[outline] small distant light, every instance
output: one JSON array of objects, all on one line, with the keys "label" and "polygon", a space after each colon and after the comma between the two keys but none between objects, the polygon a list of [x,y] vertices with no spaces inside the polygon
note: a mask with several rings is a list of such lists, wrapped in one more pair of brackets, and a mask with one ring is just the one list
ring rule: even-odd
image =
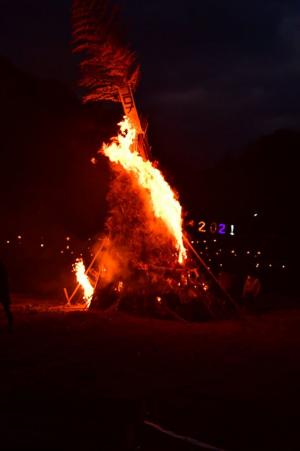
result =
[{"label": "small distant light", "polygon": [[234,254],[235,252],[235,250],[231,250],[231,253]]},{"label": "small distant light", "polygon": [[218,265],[221,267],[223,267],[223,264],[221,263]]},{"label": "small distant light", "polygon": [[261,251],[257,251],[257,255],[261,255]]},{"label": "small distant light", "polygon": [[59,252],[62,254],[64,254],[64,251],[62,250]]},{"label": "small distant light", "polygon": [[260,266],[260,264],[258,262],[256,265],[256,268],[259,268]]},{"label": "small distant light", "polygon": [[258,215],[258,213],[256,212],[252,215],[255,217],[259,216]]},{"label": "small distant light", "polygon": [[194,241],[191,241],[192,244],[194,244]]},{"label": "small distant light", "polygon": [[42,244],[41,242],[40,247],[43,248],[44,246],[43,242]]},{"label": "small distant light", "polygon": [[10,240],[7,240],[6,243],[9,244],[10,244]]},{"label": "small distant light", "polygon": [[206,291],[208,290],[208,285],[204,283],[202,283],[203,290]]},{"label": "small distant light", "polygon": [[64,239],[66,239],[66,241],[70,241],[71,238],[68,236]]},{"label": "small distant light", "polygon": [[270,269],[272,266],[271,262],[269,265]]},{"label": "small distant light", "polygon": [[70,248],[69,244],[68,246],[67,244],[66,249],[69,250]]},{"label": "small distant light", "polygon": [[206,240],[203,240],[203,243],[206,243]]},{"label": "small distant light", "polygon": [[23,236],[19,235],[17,236],[18,240],[21,240],[23,238],[21,237]]},{"label": "small distant light", "polygon": [[250,253],[250,251],[247,251],[246,254],[249,255]]},{"label": "small distant light", "polygon": [[214,238],[213,242],[217,242],[216,238],[215,240]]},{"label": "small distant light", "polygon": [[286,267],[286,265],[282,265],[282,269],[285,269]]},{"label": "small distant light", "polygon": [[162,299],[159,295],[158,297],[157,295],[156,300],[158,303],[161,303]]},{"label": "small distant light", "polygon": [[90,161],[91,161],[91,163],[95,165],[96,163],[97,162],[95,157],[92,157]]}]

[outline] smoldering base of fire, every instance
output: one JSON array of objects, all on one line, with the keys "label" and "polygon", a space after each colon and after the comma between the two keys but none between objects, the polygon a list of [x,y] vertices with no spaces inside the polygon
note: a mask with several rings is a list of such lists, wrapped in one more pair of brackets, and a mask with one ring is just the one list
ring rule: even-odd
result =
[{"label": "smoldering base of fire", "polygon": [[184,436],[176,433],[170,430],[165,429],[161,426],[153,422],[146,420],[145,419],[144,424],[144,425],[149,426],[149,427],[158,431],[163,434],[173,438],[184,442],[198,448],[203,450],[220,451],[225,451],[225,450],[213,446],[197,440],[188,436]]}]

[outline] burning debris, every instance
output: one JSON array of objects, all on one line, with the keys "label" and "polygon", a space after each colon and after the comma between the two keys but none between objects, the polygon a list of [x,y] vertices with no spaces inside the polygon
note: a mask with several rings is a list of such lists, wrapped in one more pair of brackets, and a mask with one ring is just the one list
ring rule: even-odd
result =
[{"label": "burning debris", "polygon": [[75,272],[78,284],[82,287],[83,291],[83,298],[85,302],[86,308],[89,308],[90,306],[94,291],[94,289],[86,273],[85,265],[84,264],[82,259],[77,259],[73,266],[73,271]]}]

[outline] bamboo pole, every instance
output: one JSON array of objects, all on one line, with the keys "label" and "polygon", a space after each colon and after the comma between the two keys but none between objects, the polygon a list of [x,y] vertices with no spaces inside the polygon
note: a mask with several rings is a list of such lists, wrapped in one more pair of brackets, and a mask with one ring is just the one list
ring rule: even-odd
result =
[{"label": "bamboo pole", "polygon": [[69,302],[69,298],[68,293],[66,288],[64,286],[63,290],[67,301],[67,304],[71,303]]},{"label": "bamboo pole", "polygon": [[185,234],[184,236],[184,240],[190,249],[194,254],[208,273],[223,293],[226,297],[234,306],[238,312],[240,312],[240,308],[236,302],[232,297],[222,286],[219,281],[210,269],[206,264],[205,262],[194,248],[189,240]]}]

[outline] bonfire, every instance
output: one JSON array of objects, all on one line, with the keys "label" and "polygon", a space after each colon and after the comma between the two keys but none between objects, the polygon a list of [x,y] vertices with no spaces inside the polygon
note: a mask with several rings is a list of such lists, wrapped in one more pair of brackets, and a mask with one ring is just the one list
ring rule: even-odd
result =
[{"label": "bonfire", "polygon": [[[211,315],[213,301],[207,293],[209,286],[206,278],[188,253],[187,246],[205,269],[209,270],[191,245],[183,229],[183,214],[178,195],[170,186],[156,163],[151,160],[145,131],[142,127],[133,97],[133,93],[137,85],[140,69],[137,63],[135,53],[125,46],[118,33],[115,9],[105,1],[94,1],[89,8],[84,0],[74,0],[73,11],[73,31],[75,52],[83,52],[85,56],[81,64],[82,74],[81,85],[88,90],[84,101],[97,101],[108,100],[121,103],[124,111],[124,118],[119,124],[119,134],[101,146],[99,153],[110,161],[112,176],[108,198],[109,212],[104,231],[94,251],[94,258],[86,270],[82,259],[75,262],[74,269],[78,284],[73,294],[68,300],[69,303],[80,286],[83,293],[83,304],[85,308],[101,307],[126,308],[127,310],[140,312],[158,311],[177,316],[181,305],[197,302]],[[212,274],[213,281],[217,282]]]}]

